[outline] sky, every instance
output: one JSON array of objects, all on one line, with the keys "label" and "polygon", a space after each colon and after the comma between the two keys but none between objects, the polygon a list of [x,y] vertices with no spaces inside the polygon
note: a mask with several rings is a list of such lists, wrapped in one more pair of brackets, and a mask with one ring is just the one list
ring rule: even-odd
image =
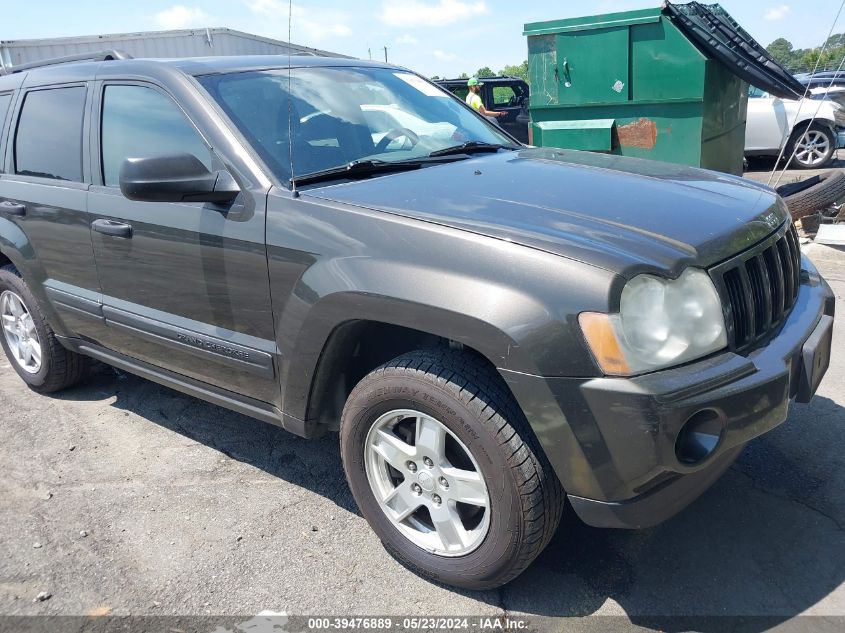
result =
[{"label": "sky", "polygon": [[[593,2],[562,0],[299,0],[293,2],[291,42],[363,58],[383,59],[386,45],[388,60],[430,76],[457,76],[462,72],[472,73],[485,66],[499,72],[507,64],[518,64],[527,57],[526,41],[522,34],[524,23],[659,6],[663,0],[598,0]],[[91,0],[29,0],[3,0],[13,5],[0,22],[0,41],[199,27],[226,27],[288,41],[288,0],[138,0],[134,2]],[[721,0],[720,4],[764,46],[782,35],[800,49],[823,43],[843,0]],[[835,31],[845,32],[845,10]]]}]

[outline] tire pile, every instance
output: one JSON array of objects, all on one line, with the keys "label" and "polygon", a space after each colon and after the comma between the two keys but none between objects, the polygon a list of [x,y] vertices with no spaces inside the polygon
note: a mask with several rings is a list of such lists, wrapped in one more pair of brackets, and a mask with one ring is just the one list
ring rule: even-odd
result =
[{"label": "tire pile", "polygon": [[798,220],[845,202],[845,173],[841,170],[831,170],[798,182],[779,186],[776,191],[786,202],[792,216],[793,220]]}]

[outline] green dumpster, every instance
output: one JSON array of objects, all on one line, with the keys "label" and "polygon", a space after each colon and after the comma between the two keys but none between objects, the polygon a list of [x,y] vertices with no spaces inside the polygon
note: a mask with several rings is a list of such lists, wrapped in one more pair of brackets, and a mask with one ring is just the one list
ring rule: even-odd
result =
[{"label": "green dumpster", "polygon": [[729,65],[704,52],[662,8],[649,9],[526,24],[530,85],[531,142],[535,145],[601,151],[708,168],[734,174],[742,174],[747,96],[747,85]]}]

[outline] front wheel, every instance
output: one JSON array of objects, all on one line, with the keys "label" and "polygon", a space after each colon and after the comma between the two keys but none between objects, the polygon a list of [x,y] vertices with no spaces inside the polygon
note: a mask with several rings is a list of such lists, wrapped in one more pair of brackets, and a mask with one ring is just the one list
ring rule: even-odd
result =
[{"label": "front wheel", "polygon": [[474,589],[501,586],[522,572],[547,545],[560,521],[564,500],[562,489],[515,402],[498,374],[472,355],[448,350],[407,353],[368,374],[354,389],[345,406],[341,422],[341,451],[347,479],[358,506],[389,552],[408,568],[439,582]]},{"label": "front wheel", "polygon": [[824,167],[832,158],[836,147],[836,137],[832,131],[825,126],[813,123],[808,129],[805,124],[799,123],[794,131],[790,154],[793,158],[790,166],[802,169],[816,169]]}]

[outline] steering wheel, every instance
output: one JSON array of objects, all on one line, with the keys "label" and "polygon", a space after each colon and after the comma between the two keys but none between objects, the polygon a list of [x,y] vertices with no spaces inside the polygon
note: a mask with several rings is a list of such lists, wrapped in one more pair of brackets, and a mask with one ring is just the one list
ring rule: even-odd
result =
[{"label": "steering wheel", "polygon": [[390,130],[383,138],[379,140],[375,147],[375,153],[383,153],[392,142],[400,138],[404,137],[411,143],[411,147],[414,147],[420,140],[418,135],[413,131],[405,127],[401,127]]}]

